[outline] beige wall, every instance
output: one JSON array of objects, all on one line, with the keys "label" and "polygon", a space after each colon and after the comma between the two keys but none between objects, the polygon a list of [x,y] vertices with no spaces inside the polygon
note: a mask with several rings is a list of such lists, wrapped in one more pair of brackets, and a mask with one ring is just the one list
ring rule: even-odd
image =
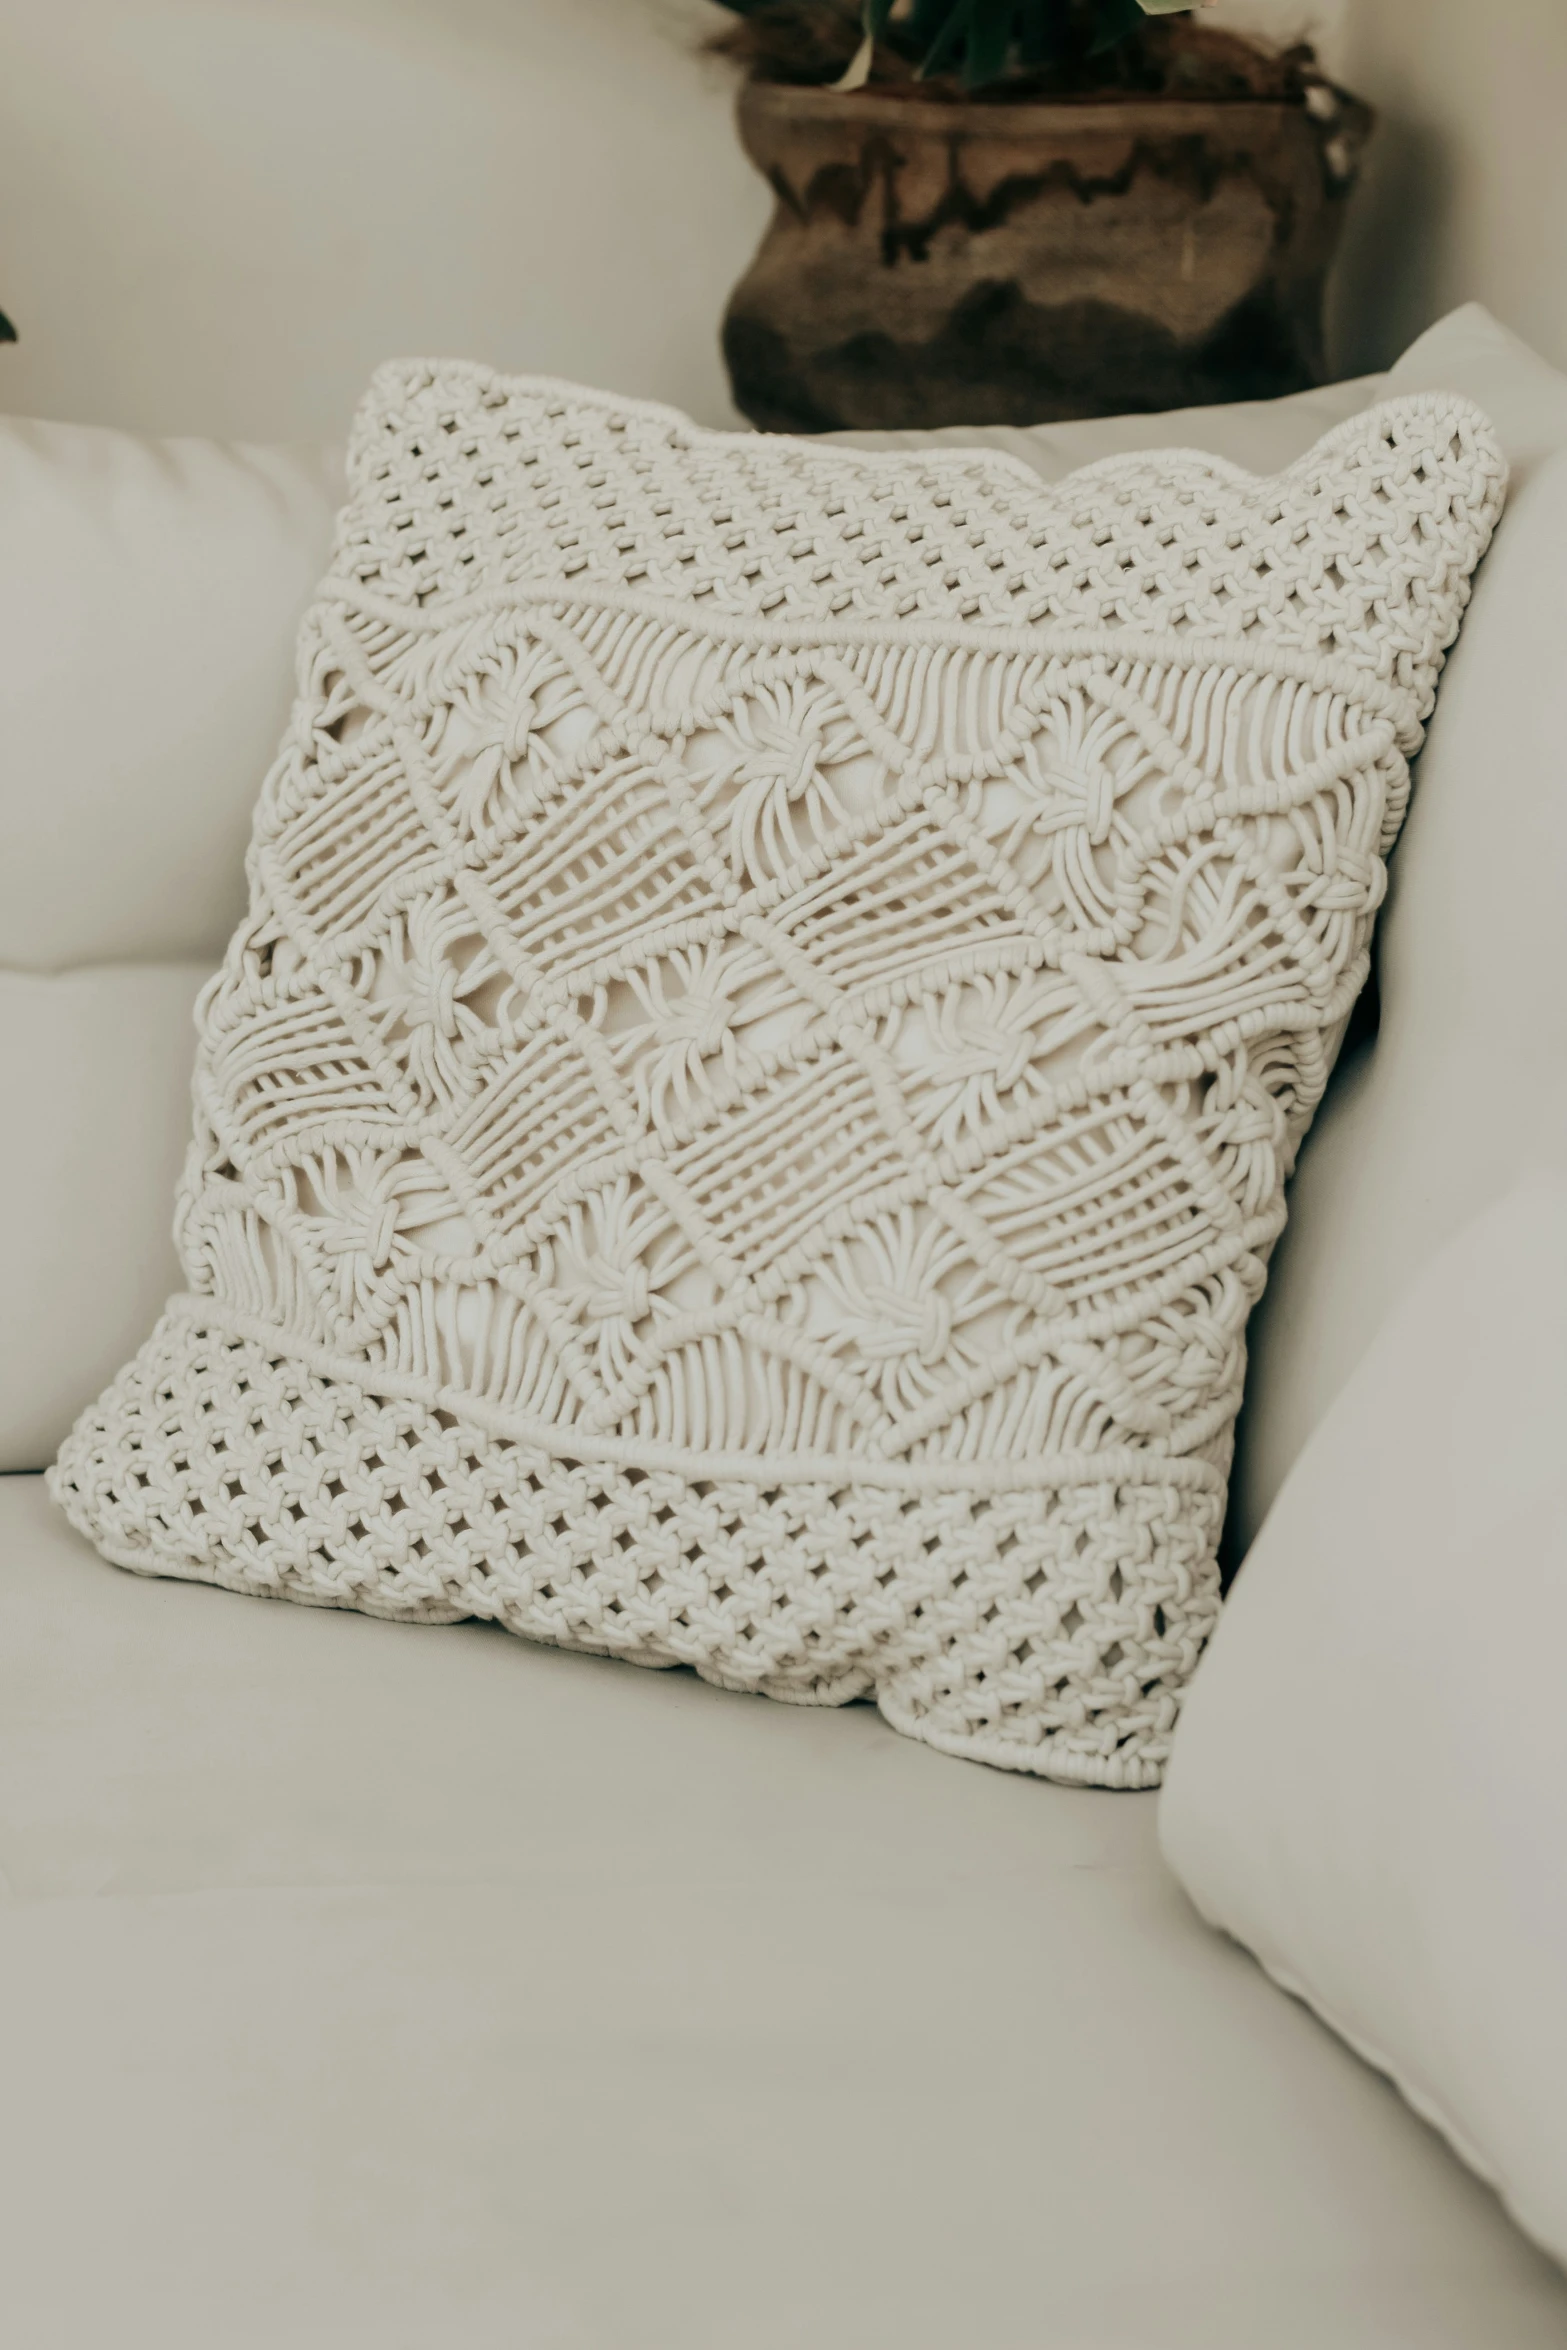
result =
[{"label": "beige wall", "polygon": [[[731,416],[715,342],[722,300],[756,240],[768,203],[732,139],[726,78],[693,54],[706,0],[0,0],[0,296],[25,338],[0,352],[0,408],[151,429],[274,437],[337,437],[372,365],[393,352],[465,353],[674,401],[710,422]],[[1220,14],[1286,35],[1315,32],[1335,68],[1382,107],[1385,120],[1340,287],[1338,348],[1347,367],[1381,362],[1446,306],[1477,296],[1558,360],[1567,362],[1567,0],[1225,0]]]},{"label": "beige wall", "polygon": [[1384,118],[1346,254],[1339,292],[1339,349],[1348,368],[1373,366],[1393,355],[1429,320],[1466,299],[1479,299],[1556,363],[1567,366],[1567,0],[1351,0],[1340,63],[1346,80],[1380,107]]},{"label": "beige wall", "polygon": [[716,422],[730,413],[715,338],[724,296],[755,242],[768,200],[731,134],[727,76],[694,53],[702,0],[0,0],[0,300],[23,340],[0,351],[0,409],[150,429],[273,437],[338,436],[371,367],[390,354],[467,354],[670,400]]}]

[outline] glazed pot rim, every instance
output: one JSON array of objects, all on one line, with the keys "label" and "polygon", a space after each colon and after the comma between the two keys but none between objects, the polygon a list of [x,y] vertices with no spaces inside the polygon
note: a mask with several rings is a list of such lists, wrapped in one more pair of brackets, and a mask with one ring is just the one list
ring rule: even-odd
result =
[{"label": "glazed pot rim", "polygon": [[[842,92],[829,85],[787,83],[752,77],[742,83],[738,97],[741,110],[779,119],[904,128],[909,131],[1027,136],[1051,129],[1064,131],[1124,130],[1132,121],[1168,135],[1211,127],[1216,117],[1235,125],[1249,117],[1269,121],[1303,112],[1325,126],[1325,118],[1307,106],[1305,96],[1174,97],[1132,93],[1123,96],[1036,99],[1014,103],[986,101],[933,101]],[[1359,112],[1363,103],[1336,85],[1324,82],[1339,112]]]}]

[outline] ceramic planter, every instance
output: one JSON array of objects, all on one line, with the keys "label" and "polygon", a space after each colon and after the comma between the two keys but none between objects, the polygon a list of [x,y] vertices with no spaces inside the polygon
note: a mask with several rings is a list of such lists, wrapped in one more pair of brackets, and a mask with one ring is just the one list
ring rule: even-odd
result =
[{"label": "ceramic planter", "polygon": [[775,215],[725,317],[724,348],[738,406],[763,429],[914,428],[953,423],[1033,423],[1068,417],[1284,394],[1323,378],[1322,289],[1372,116],[1364,105],[1322,84],[1303,99],[946,103],[751,82],[741,92],[738,121],[745,150],[775,191]]}]

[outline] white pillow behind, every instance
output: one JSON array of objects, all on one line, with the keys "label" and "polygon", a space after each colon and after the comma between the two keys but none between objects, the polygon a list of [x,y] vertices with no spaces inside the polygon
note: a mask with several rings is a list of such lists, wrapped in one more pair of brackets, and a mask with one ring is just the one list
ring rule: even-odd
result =
[{"label": "white pillow behind", "polygon": [[1082,466],[1135,451],[1195,447],[1262,476],[1283,471],[1339,423],[1389,395],[1389,377],[1370,374],[1275,399],[1080,420],[1024,428],[1001,425],[943,427],[925,431],[847,431],[820,436],[823,441],[873,451],[928,447],[996,449],[1024,460],[1047,482],[1056,482]]},{"label": "white pillow behind", "polygon": [[1478,303],[1468,303],[1425,331],[1396,362],[1384,381],[1383,397],[1443,388],[1461,390],[1490,414],[1506,451],[1515,489],[1541,461],[1561,447],[1567,438],[1567,378]]},{"label": "white pillow behind", "polygon": [[1567,682],[1560,649],[1567,578],[1567,381],[1474,305],[1422,339],[1392,373],[1391,390],[1452,388],[1486,404],[1514,473],[1507,510],[1479,575],[1463,634],[1449,660],[1376,936],[1382,1023],[1373,1048],[1344,1065],[1330,1089],[1290,1189],[1290,1219],[1249,1337],[1252,1356],[1233,1479],[1233,1532],[1250,1542],[1290,1465],[1390,1307],[1433,1251],[1536,1153],[1567,1132],[1567,985],[1562,978],[1561,909],[1567,898]]},{"label": "white pillow behind", "polygon": [[1560,2259],[1567,2257],[1567,1717],[1561,1693],[1567,1605],[1567,1182],[1537,1172],[1438,1253],[1386,1325],[1297,1462],[1244,1568],[1183,1710],[1160,1815],[1165,1854],[1204,1915],[1252,1948],[1269,1971],[1366,2055],[1501,2193],[1518,2221]]}]

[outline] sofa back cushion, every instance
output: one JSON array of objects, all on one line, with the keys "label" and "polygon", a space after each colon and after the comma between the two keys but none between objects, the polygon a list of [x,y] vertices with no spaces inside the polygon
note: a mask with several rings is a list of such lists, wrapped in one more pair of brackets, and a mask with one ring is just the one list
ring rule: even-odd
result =
[{"label": "sofa back cushion", "polygon": [[133,1340],[175,1275],[169,1194],[188,1121],[192,1002],[244,902],[243,861],[255,791],[289,707],[297,619],[328,558],[342,467],[333,453],[144,439],[111,430],[0,419],[0,606],[7,616],[0,657],[0,1081],[7,1130],[0,1175],[0,1470],[40,1468],[85,1398]]},{"label": "sofa back cushion", "polygon": [[1243,1555],[1302,1445],[1348,1376],[1384,1315],[1436,1248],[1532,1156],[1561,1154],[1567,1134],[1567,974],[1560,913],[1567,896],[1567,686],[1561,658],[1562,613],[1567,612],[1567,381],[1474,305],[1428,335],[1392,371],[1390,391],[1453,386],[1487,406],[1514,471],[1507,509],[1482,569],[1415,775],[1409,820],[1394,856],[1376,943],[1381,1025],[1371,1042],[1343,1060],[1299,1163],[1267,1293],[1251,1327],[1251,1361],[1232,1491],[1232,1547]]}]

